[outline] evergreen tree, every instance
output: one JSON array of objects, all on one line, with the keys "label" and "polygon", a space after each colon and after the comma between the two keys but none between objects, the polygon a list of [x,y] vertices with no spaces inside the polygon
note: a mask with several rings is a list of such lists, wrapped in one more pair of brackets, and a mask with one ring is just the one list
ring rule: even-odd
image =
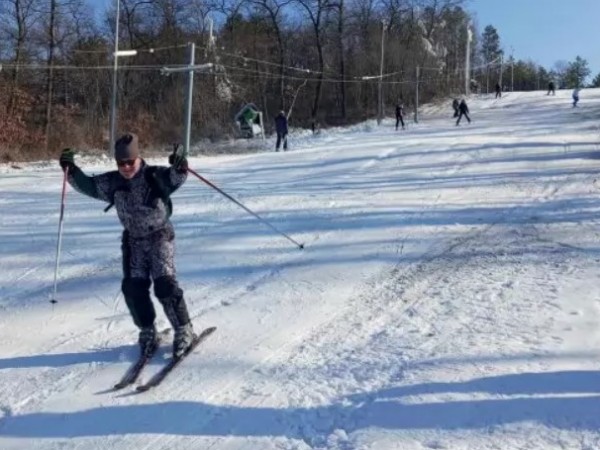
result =
[{"label": "evergreen tree", "polygon": [[590,87],[595,88],[600,87],[600,73],[598,73],[591,83]]},{"label": "evergreen tree", "polygon": [[589,68],[587,60],[584,59],[579,56],[577,56],[575,60],[570,63],[566,71],[565,78],[565,82],[568,88],[576,88],[583,87],[587,78],[591,72]]},{"label": "evergreen tree", "polygon": [[481,50],[484,62],[487,64],[491,62],[500,57],[503,53],[503,51],[500,47],[500,38],[496,29],[491,25],[487,25],[482,35]]}]

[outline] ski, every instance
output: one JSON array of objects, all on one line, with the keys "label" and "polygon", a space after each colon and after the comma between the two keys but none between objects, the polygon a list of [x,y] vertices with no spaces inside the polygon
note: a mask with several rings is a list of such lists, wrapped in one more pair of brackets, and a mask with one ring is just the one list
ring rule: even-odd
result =
[{"label": "ski", "polygon": [[176,367],[190,354],[197,348],[200,343],[201,343],[216,330],[216,327],[210,327],[203,330],[200,334],[195,336],[190,347],[186,350],[184,354],[177,358],[171,358],[168,363],[147,382],[147,383],[137,386],[136,391],[140,393],[145,392],[159,385],[172,371]]},{"label": "ski", "polygon": [[170,328],[168,328],[158,333],[158,344],[155,351],[150,354],[144,355],[140,354],[138,358],[127,371],[120,381],[113,386],[113,390],[120,390],[134,383],[138,378],[144,368],[156,353],[165,337],[170,334]]}]

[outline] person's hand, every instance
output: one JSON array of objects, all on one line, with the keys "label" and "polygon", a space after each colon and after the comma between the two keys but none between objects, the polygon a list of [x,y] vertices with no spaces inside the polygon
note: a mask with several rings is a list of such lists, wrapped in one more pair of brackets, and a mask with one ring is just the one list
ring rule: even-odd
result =
[{"label": "person's hand", "polygon": [[177,164],[174,164],[174,168],[179,172],[182,173],[186,173],[188,170],[188,163],[186,158],[184,157],[180,159]]},{"label": "person's hand", "polygon": [[63,170],[67,169],[72,170],[75,166],[74,159],[76,152],[70,148],[66,148],[62,150],[59,160],[60,165]]},{"label": "person's hand", "polygon": [[169,164],[171,164],[175,170],[181,173],[187,172],[188,168],[188,163],[183,151],[179,144],[173,144],[173,151],[169,158]]}]

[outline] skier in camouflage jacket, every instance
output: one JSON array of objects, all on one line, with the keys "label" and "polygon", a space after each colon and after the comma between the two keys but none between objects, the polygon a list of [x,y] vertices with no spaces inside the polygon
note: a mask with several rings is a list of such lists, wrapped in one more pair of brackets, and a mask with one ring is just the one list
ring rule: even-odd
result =
[{"label": "skier in camouflage jacket", "polygon": [[74,150],[64,149],[59,160],[63,169],[68,168],[68,183],[81,194],[110,203],[106,210],[114,205],[119,219],[124,228],[122,236],[122,249],[123,271],[122,289],[128,309],[135,324],[139,329],[139,342],[142,353],[152,354],[159,345],[155,324],[156,313],[150,297],[151,279],[154,284],[154,293],[162,305],[166,315],[174,330],[173,356],[181,356],[192,342],[194,335],[182,289],[178,286],[174,262],[174,231],[170,218],[172,210],[170,195],[184,183],[187,177],[187,160],[175,150],[169,159],[172,167],[150,166],[140,157],[137,135],[129,133],[121,137],[115,144],[115,158],[118,170],[88,177],[74,162]]}]

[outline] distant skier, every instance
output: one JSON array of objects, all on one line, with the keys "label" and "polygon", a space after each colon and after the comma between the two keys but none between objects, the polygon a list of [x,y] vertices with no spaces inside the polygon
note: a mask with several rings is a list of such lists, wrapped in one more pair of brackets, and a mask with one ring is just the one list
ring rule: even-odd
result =
[{"label": "distant skier", "polygon": [[579,101],[579,94],[581,89],[578,87],[579,88],[575,88],[572,94],[573,102],[573,107],[577,107],[577,105]]},{"label": "distant skier", "polygon": [[465,100],[463,99],[462,99],[459,105],[459,115],[456,124],[458,126],[460,122],[462,117],[465,116],[468,121],[468,123],[471,123],[471,120],[468,114],[469,114],[469,110]]},{"label": "distant skier", "polygon": [[395,109],[396,121],[395,129],[398,130],[399,123],[400,124],[401,124],[403,131],[405,128],[405,124],[403,118],[404,110],[404,106],[402,102],[400,102],[396,105]]},{"label": "distant skier", "polygon": [[63,170],[68,167],[68,182],[76,190],[85,195],[109,203],[109,207],[114,205],[119,219],[124,228],[121,245],[123,269],[122,291],[133,322],[139,329],[139,344],[142,355],[152,355],[157,349],[159,342],[155,325],[156,314],[150,295],[151,279],[154,284],[154,292],[161,304],[174,331],[173,356],[180,357],[192,343],[194,335],[182,289],[178,286],[174,262],[174,230],[170,218],[172,206],[169,196],[187,180],[187,160],[175,149],[169,160],[171,167],[147,165],[140,155],[137,135],[125,134],[115,142],[114,158],[118,169],[94,176],[87,176],[74,162],[75,151],[68,149],[63,150],[59,161]]},{"label": "distant skier", "polygon": [[551,95],[549,94],[555,95],[555,85],[553,81],[550,81],[548,85],[548,91],[547,95]]},{"label": "distant skier", "polygon": [[454,113],[453,117],[455,118],[459,116],[459,103],[458,99],[455,98],[452,103],[452,108],[453,106]]},{"label": "distant skier", "polygon": [[278,151],[283,141],[283,150],[286,151],[287,149],[288,122],[285,112],[281,110],[275,119],[275,123],[277,136],[276,147],[276,151]]},{"label": "distant skier", "polygon": [[502,95],[502,88],[500,84],[501,83],[496,83],[495,90],[496,95],[495,96],[496,99],[500,97],[501,99]]}]

